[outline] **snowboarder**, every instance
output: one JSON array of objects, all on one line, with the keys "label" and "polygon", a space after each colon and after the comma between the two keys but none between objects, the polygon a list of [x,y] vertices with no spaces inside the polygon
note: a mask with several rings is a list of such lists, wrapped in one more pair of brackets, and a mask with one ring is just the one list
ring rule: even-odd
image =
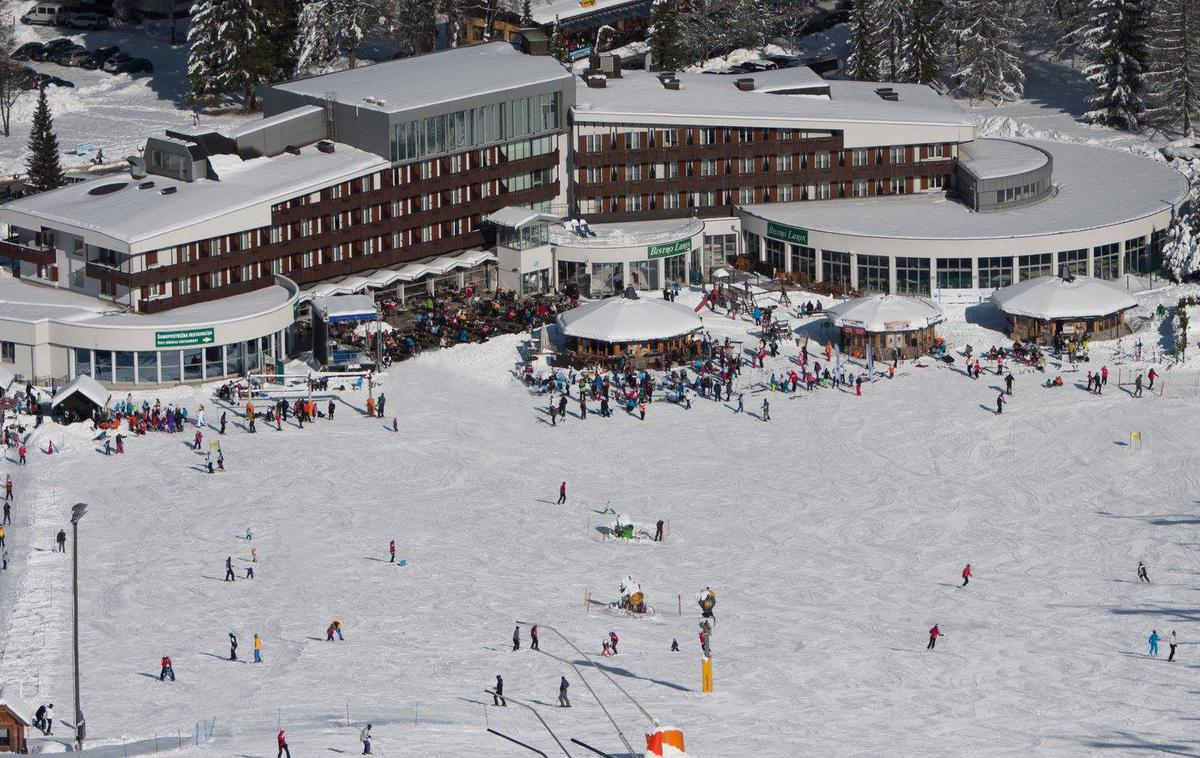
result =
[{"label": "snowboarder", "polygon": [[618,637],[615,631],[609,631],[609,639],[611,646],[612,654],[615,655],[617,654]]},{"label": "snowboarder", "polygon": [[1005,396],[1003,392],[1002,392],[997,395],[996,404],[996,414],[998,415],[1002,414],[1003,410],[1003,405],[1005,401]]},{"label": "snowboarder", "polygon": [[360,733],[360,740],[363,744],[363,755],[368,755],[372,754],[371,749],[371,733],[372,725],[368,723],[364,729]]},{"label": "snowboarder", "polygon": [[495,706],[506,706],[507,704],[503,696],[503,680],[501,676],[497,674],[496,678],[496,682],[493,693],[493,701]]},{"label": "snowboarder", "polygon": [[168,656],[163,656],[161,660],[160,681],[164,681],[166,677],[170,677],[171,681],[175,681],[175,675],[173,669],[171,658]]},{"label": "snowboarder", "polygon": [[531,626],[530,634],[531,642],[530,646],[531,650],[540,650],[539,644],[538,629],[537,625],[535,624]]},{"label": "snowboarder", "polygon": [[927,646],[927,650],[931,650],[935,649],[936,639],[943,635],[940,631],[939,627],[936,623],[929,631],[929,641]]},{"label": "snowboarder", "polygon": [[513,645],[512,650],[517,652],[520,648],[520,644],[519,625],[514,627],[514,630],[512,638]]},{"label": "snowboarder", "polygon": [[285,730],[281,728],[277,735],[277,746],[278,744],[277,758],[279,758],[286,754],[287,758],[291,758],[288,744],[285,737]]},{"label": "snowboarder", "polygon": [[1149,655],[1157,657],[1158,655],[1158,643],[1160,639],[1156,629],[1152,629],[1152,632],[1148,639],[1149,645]]},{"label": "snowboarder", "polygon": [[238,641],[236,635],[230,631],[229,635],[230,643],[230,661],[238,661],[236,650],[238,646]]},{"label": "snowboarder", "polygon": [[571,707],[567,692],[569,687],[569,682],[563,675],[560,680],[558,703],[560,707]]},{"label": "snowboarder", "polygon": [[262,648],[262,640],[256,632],[253,637],[254,663],[262,663],[262,658],[261,654]]},{"label": "snowboarder", "polygon": [[559,497],[556,504],[564,504],[567,498],[566,493],[566,482],[564,481],[560,484]]},{"label": "snowboarder", "polygon": [[764,398],[761,409],[762,416],[762,420],[765,422],[770,421],[769,404],[768,400]]},{"label": "snowboarder", "polygon": [[1010,373],[1006,375],[1005,380],[1006,393],[1008,396],[1012,396],[1012,392],[1014,380],[1013,375]]},{"label": "snowboarder", "polygon": [[65,530],[60,529],[56,537],[57,551],[64,553],[66,552],[65,546],[66,542],[66,537]]},{"label": "snowboarder", "polygon": [[660,542],[663,540],[663,533],[664,521],[660,519],[656,523],[656,531],[655,535],[654,540]]},{"label": "snowboarder", "polygon": [[395,563],[395,557],[396,549],[394,540],[390,540],[389,545],[389,557],[390,555],[389,563]]},{"label": "snowboarder", "polygon": [[963,582],[961,587],[965,587],[969,583],[969,579],[972,575],[971,567],[969,563],[965,567],[962,572],[962,576]]},{"label": "snowboarder", "polygon": [[226,573],[224,581],[235,581],[235,574],[232,565],[231,560],[231,556],[227,556],[226,563]]},{"label": "snowboarder", "polygon": [[1139,581],[1143,581],[1147,583],[1150,583],[1148,576],[1147,568],[1143,562],[1139,561],[1137,570],[1137,574]]}]

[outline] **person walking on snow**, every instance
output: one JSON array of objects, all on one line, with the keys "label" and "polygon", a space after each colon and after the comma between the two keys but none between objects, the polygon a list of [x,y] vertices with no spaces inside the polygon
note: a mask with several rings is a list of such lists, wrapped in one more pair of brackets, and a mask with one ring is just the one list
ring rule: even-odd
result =
[{"label": "person walking on snow", "polygon": [[168,656],[163,656],[161,660],[160,681],[164,681],[166,677],[170,677],[171,681],[175,681],[175,676],[173,669],[171,658]]},{"label": "person walking on snow", "polygon": [[230,631],[229,635],[230,643],[230,661],[238,661],[236,650],[237,652],[238,643],[236,635]]},{"label": "person walking on snow", "polygon": [[1149,645],[1149,655],[1156,657],[1158,656],[1158,643],[1160,639],[1156,629],[1152,629],[1152,632],[1148,639]]},{"label": "person walking on snow", "polygon": [[389,563],[395,563],[395,557],[396,549],[394,540],[390,540],[389,545],[389,557],[390,555]]},{"label": "person walking on snow", "polygon": [[1138,398],[1142,398],[1143,388],[1143,379],[1140,373],[1135,380],[1135,389],[1133,397]]},{"label": "person walking on snow", "polygon": [[219,431],[220,435],[224,435],[226,427],[227,421],[227,414],[223,410],[220,419],[220,427]]},{"label": "person walking on snow", "polygon": [[11,474],[6,475],[5,488],[5,502],[13,500],[13,482]]},{"label": "person walking on snow", "polygon": [[1003,407],[1005,400],[1005,396],[1003,392],[998,394],[996,401],[996,414],[999,415],[1003,413]]},{"label": "person walking on snow", "polygon": [[1169,653],[1168,662],[1173,662],[1176,651],[1177,641],[1176,632],[1172,630],[1168,639]]},{"label": "person walking on snow", "polygon": [[520,648],[520,644],[519,625],[514,627],[514,630],[512,638],[513,646],[512,650],[517,652]]},{"label": "person walking on snow", "polygon": [[235,574],[232,565],[231,560],[231,556],[227,556],[226,563],[226,574],[224,580],[228,582],[235,581]]},{"label": "person walking on snow", "polygon": [[372,725],[368,723],[365,728],[360,733],[360,740],[363,744],[363,755],[368,755],[372,754],[371,749],[371,733]]},{"label": "person walking on snow", "polygon": [[277,735],[277,746],[278,744],[277,758],[279,758],[286,754],[287,758],[291,758],[290,751],[285,735],[285,730],[281,728]]},{"label": "person walking on snow", "polygon": [[262,649],[262,640],[256,632],[253,637],[254,663],[261,663],[262,661],[261,653]]},{"label": "person walking on snow", "polygon": [[531,626],[530,635],[531,640],[530,649],[532,650],[540,650],[539,644],[538,629],[537,625],[535,624]]},{"label": "person walking on snow", "polygon": [[1151,368],[1148,373],[1149,384],[1148,388],[1153,391],[1154,382],[1157,378],[1157,374],[1155,370]]},{"label": "person walking on snow", "polygon": [[654,541],[659,542],[663,541],[663,533],[664,521],[659,519],[656,524],[656,531]]},{"label": "person walking on snow", "polygon": [[1012,392],[1014,380],[1014,376],[1010,373],[1006,375],[1005,380],[1006,394],[1011,397],[1013,393]]},{"label": "person walking on snow", "polygon": [[961,587],[965,587],[969,583],[969,579],[972,575],[971,567],[969,563],[965,567],[962,572],[962,576],[963,582]]},{"label": "person walking on snow", "polygon": [[927,646],[927,650],[931,650],[935,649],[936,641],[938,637],[942,636],[939,626],[936,623],[929,631],[929,641]]},{"label": "person walking on snow", "polygon": [[609,638],[611,645],[612,654],[615,655],[617,654],[618,637],[615,631],[609,631]]},{"label": "person walking on snow", "polygon": [[1143,562],[1139,561],[1137,570],[1137,574],[1139,582],[1143,581],[1147,583],[1151,583],[1150,582],[1148,575],[1147,569]]},{"label": "person walking on snow", "polygon": [[558,703],[560,707],[571,707],[567,692],[569,687],[569,683],[563,675],[560,680]]},{"label": "person walking on snow", "polygon": [[7,500],[3,507],[3,524],[11,524],[11,505]]},{"label": "person walking on snow", "polygon": [[564,480],[560,485],[559,493],[559,497],[556,504],[564,504],[567,498],[566,491],[566,483]]},{"label": "person walking on snow", "polygon": [[57,551],[64,553],[66,552],[65,546],[66,540],[65,530],[60,529],[56,537]]},{"label": "person walking on snow", "polygon": [[496,706],[502,706],[506,707],[507,704],[503,696],[503,680],[501,676],[497,674],[496,679],[496,683],[493,692],[493,704]]},{"label": "person walking on snow", "polygon": [[770,409],[768,400],[764,398],[761,410],[762,419],[765,423],[770,420]]},{"label": "person walking on snow", "polygon": [[194,437],[194,445],[193,449],[198,451],[200,449],[203,439],[203,435],[201,431],[197,430]]},{"label": "person walking on snow", "polygon": [[327,634],[326,641],[334,641],[334,627],[332,623],[327,627]]}]

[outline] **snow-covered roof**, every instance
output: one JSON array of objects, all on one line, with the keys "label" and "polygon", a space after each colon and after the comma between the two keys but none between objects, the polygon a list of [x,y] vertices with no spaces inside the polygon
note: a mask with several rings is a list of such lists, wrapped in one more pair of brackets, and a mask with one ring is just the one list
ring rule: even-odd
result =
[{"label": "snow-covered roof", "polygon": [[[221,181],[199,179],[190,183],[152,174],[138,181],[125,174],[94,179],[12,201],[0,207],[0,221],[32,230],[47,226],[83,234],[91,243],[131,252],[144,252],[193,240],[271,225],[271,204],[388,166],[388,162],[379,156],[339,143],[331,154],[318,150],[315,145],[302,148],[299,155],[288,153],[242,161],[235,156],[218,156],[213,159]],[[93,194],[94,189],[111,187],[115,190]],[[200,224],[204,229],[189,229]]]},{"label": "snow-covered roof", "polygon": [[350,321],[374,320],[378,318],[378,311],[373,297],[369,295],[358,295],[340,294],[314,298],[312,305],[313,309],[331,323]]},{"label": "snow-covered roof", "polygon": [[[671,123],[710,124],[835,129],[847,124],[860,124],[864,126],[902,124],[947,127],[957,141],[974,137],[974,126],[971,117],[953,101],[925,85],[888,84],[899,96],[897,101],[884,100],[876,91],[881,85],[869,82],[824,80],[805,67],[793,67],[736,76],[698,73],[678,73],[679,90],[666,90],[655,73],[625,70],[620,78],[609,79],[605,88],[589,88],[580,83],[576,90],[575,121],[581,123]],[[734,83],[743,78],[753,78],[755,89],[743,92]],[[872,140],[863,144],[880,144],[877,133]]]},{"label": "snow-covered roof", "polygon": [[701,327],[701,320],[691,307],[659,299],[615,297],[589,303],[558,315],[557,322],[561,334],[571,337],[618,343],[670,338],[685,335]]},{"label": "snow-covered roof", "polygon": [[7,708],[11,713],[22,721],[25,726],[31,726],[36,712],[32,705],[19,696],[14,687],[9,686],[0,689],[0,704]]},{"label": "snow-covered roof", "polygon": [[507,206],[487,215],[485,220],[494,224],[511,228],[520,228],[534,221],[558,221],[560,217],[522,207]]},{"label": "snow-covered roof", "polygon": [[877,295],[849,300],[827,308],[827,316],[835,326],[859,328],[869,332],[899,332],[923,329],[944,321],[944,316],[940,308],[924,299],[890,295]]},{"label": "snow-covered roof", "polygon": [[645,0],[593,0],[589,3],[578,0],[535,0],[531,4],[531,18],[540,25],[553,24],[556,19],[560,22],[565,22],[575,17],[624,10],[628,5],[631,15],[638,15],[632,11],[634,6],[649,5]]},{"label": "snow-covered roof", "polygon": [[1049,159],[1048,153],[1032,145],[1011,140],[987,138],[960,145],[960,165],[978,179],[1000,178],[1029,172],[1040,168],[1048,163]]},{"label": "snow-covered roof", "polygon": [[244,137],[267,129],[276,126],[306,119],[316,113],[322,113],[323,109],[315,105],[309,105],[295,108],[272,116],[250,121],[242,125],[224,130],[221,133],[230,138],[236,140],[240,137]]},{"label": "snow-covered roof", "polygon": [[272,85],[269,89],[322,99],[332,96],[337,102],[363,109],[392,113],[457,101],[466,98],[486,96],[495,97],[498,92],[529,85],[569,80],[571,75],[553,57],[524,55],[505,41],[461,47],[364,66]]},{"label": "snow-covered roof", "polygon": [[571,227],[570,221],[550,226],[548,232],[549,241],[556,246],[594,248],[633,247],[673,241],[697,235],[704,231],[705,221],[695,217],[592,224],[587,225],[588,236],[581,235]]},{"label": "snow-covered roof", "polygon": [[55,407],[68,398],[77,393],[85,397],[96,405],[102,408],[107,406],[112,394],[98,382],[89,376],[81,374],[75,378],[55,395],[51,401],[51,408]]},{"label": "snow-covered roof", "polygon": [[1096,317],[1108,316],[1136,307],[1138,302],[1124,291],[1107,281],[1081,276],[1066,280],[1056,276],[1047,276],[1027,280],[997,290],[992,296],[993,302],[1006,314],[1022,316],[1045,320]]},{"label": "snow-covered roof", "polygon": [[1025,207],[978,213],[937,193],[739,206],[746,213],[767,220],[811,230],[866,237],[945,240],[1009,238],[1080,231],[1140,219],[1178,205],[1187,194],[1187,180],[1172,166],[1122,151],[1089,145],[1028,141],[1052,154],[1057,194]]},{"label": "snow-covered roof", "polygon": [[15,373],[6,366],[0,365],[0,389],[7,390],[16,379]]}]

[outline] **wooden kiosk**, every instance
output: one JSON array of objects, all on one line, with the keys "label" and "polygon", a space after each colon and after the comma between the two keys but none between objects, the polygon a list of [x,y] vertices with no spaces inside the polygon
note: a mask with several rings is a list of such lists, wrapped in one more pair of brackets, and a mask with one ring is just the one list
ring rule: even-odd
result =
[{"label": "wooden kiosk", "polygon": [[557,318],[558,329],[565,341],[568,352],[581,364],[601,362],[627,357],[646,358],[663,358],[673,355],[691,357],[691,335],[702,327],[701,319],[692,308],[664,300],[642,297],[630,290],[624,295],[591,302],[561,314]]},{"label": "wooden kiosk", "polygon": [[898,349],[900,357],[912,359],[929,351],[937,336],[935,326],[945,320],[942,311],[935,304],[922,299],[889,295],[877,295],[844,301],[827,309],[827,320],[839,330],[839,339],[843,353],[855,357],[865,357],[868,344],[874,356],[882,360],[892,358]]},{"label": "wooden kiosk", "polygon": [[1012,339],[1047,345],[1053,344],[1057,336],[1069,341],[1081,341],[1085,339],[1113,339],[1133,332],[1125,323],[1125,313],[1137,306],[1136,300],[1118,287],[1106,281],[1089,277],[1069,276],[1046,276],[1028,280],[997,290],[991,299],[1006,316],[1008,331]]}]

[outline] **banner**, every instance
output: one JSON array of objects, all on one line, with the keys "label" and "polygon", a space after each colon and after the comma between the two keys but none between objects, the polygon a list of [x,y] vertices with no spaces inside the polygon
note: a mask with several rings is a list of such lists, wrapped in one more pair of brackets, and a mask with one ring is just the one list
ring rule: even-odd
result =
[{"label": "banner", "polygon": [[768,222],[767,229],[767,237],[799,245],[808,245],[808,230],[801,228],[786,225],[773,222]]},{"label": "banner", "polygon": [[651,260],[682,254],[689,253],[692,248],[691,237],[671,242],[647,246],[647,258]]},{"label": "banner", "polygon": [[166,348],[186,346],[210,344],[215,341],[213,328],[155,331],[155,348]]}]

